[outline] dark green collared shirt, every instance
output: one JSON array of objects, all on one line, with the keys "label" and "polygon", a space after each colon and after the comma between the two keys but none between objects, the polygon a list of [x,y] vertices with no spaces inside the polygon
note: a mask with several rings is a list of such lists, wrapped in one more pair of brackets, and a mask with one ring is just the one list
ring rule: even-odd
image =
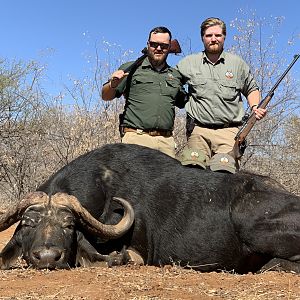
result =
[{"label": "dark green collared shirt", "polygon": [[182,59],[176,67],[184,78],[184,83],[188,83],[190,97],[185,108],[188,114],[203,124],[211,124],[218,125],[235,122],[241,122],[244,115],[244,111],[241,94],[247,97],[253,90],[258,90],[258,86],[255,81],[248,65],[239,57],[230,53],[223,51],[218,61],[214,64],[211,63],[204,52],[190,55]]},{"label": "dark green collared shirt", "polygon": [[[155,70],[151,65],[147,57],[143,62],[136,70],[133,74],[123,116],[123,123],[125,126],[142,129],[157,129],[172,130],[174,125],[175,111],[175,105],[182,109],[185,105],[186,95],[181,82],[181,76],[179,72],[168,65],[160,71]],[[116,89],[116,97],[119,97],[123,94],[127,95],[126,87],[128,78],[125,78]],[[122,65],[119,69],[125,70],[133,62],[130,62]]]}]

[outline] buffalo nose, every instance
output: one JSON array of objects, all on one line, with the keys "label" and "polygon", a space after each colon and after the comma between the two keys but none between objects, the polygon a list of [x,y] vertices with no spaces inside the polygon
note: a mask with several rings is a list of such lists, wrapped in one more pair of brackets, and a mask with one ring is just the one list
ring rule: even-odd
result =
[{"label": "buffalo nose", "polygon": [[54,248],[39,248],[41,249],[36,249],[33,253],[32,257],[34,262],[38,268],[55,268],[57,267],[57,263],[62,259],[62,252],[60,249]]}]

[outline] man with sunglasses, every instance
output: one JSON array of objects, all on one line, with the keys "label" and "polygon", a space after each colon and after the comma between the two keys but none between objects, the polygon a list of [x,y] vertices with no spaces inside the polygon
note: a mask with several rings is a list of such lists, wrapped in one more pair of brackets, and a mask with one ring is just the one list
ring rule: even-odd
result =
[{"label": "man with sunglasses", "polygon": [[159,150],[174,158],[175,156],[175,143],[172,133],[174,125],[175,113],[175,106],[182,108],[185,106],[186,94],[181,82],[181,76],[179,72],[168,65],[166,61],[169,53],[172,36],[170,31],[165,27],[156,27],[150,31],[147,44],[147,56],[141,64],[135,69],[127,73],[123,72],[133,63],[129,62],[121,65],[119,69],[113,73],[109,82],[104,85],[102,89],[102,100],[110,100],[123,95],[126,99],[124,111],[120,119],[122,142],[125,143],[137,144]]},{"label": "man with sunglasses", "polygon": [[201,36],[204,47],[204,51],[199,53],[190,55],[182,59],[176,67],[182,75],[184,79],[184,83],[187,83],[190,97],[185,107],[187,114],[187,126],[188,148],[202,151],[204,159],[203,163],[209,166],[212,171],[225,171],[233,173],[239,168],[239,161],[236,161],[228,154],[232,149],[235,142],[235,137],[240,127],[245,112],[243,107],[242,96],[246,97],[250,108],[254,112],[257,119],[263,118],[266,114],[266,110],[258,107],[260,100],[260,92],[248,65],[239,57],[230,53],[223,51],[224,43],[226,36],[226,26],[224,22],[218,18],[208,18],[201,24]]}]

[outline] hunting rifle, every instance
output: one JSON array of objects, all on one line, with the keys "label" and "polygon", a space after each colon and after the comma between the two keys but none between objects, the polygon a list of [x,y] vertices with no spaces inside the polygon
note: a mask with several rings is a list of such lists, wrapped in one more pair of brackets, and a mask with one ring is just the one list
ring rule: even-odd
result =
[{"label": "hunting rifle", "polygon": [[[252,112],[248,119],[247,119],[239,130],[235,137],[235,143],[232,150],[227,154],[231,155],[233,158],[237,159],[241,158],[244,152],[247,145],[246,140],[246,138],[249,133],[256,122],[257,120],[255,114],[255,112]],[[296,55],[295,55],[293,60],[291,63],[272,88],[268,93],[266,97],[258,104],[257,108],[266,108],[266,107],[272,98],[276,89],[286,75],[295,63],[299,57],[300,55],[298,54]]]},{"label": "hunting rifle", "polygon": [[[147,47],[145,47],[141,52],[144,54],[138,58],[128,67],[124,70],[124,73],[128,73],[137,69],[138,66],[140,66],[144,59],[148,56]],[[170,45],[169,53],[177,54],[181,53],[181,48],[179,43],[176,38],[175,40],[171,40]],[[107,81],[107,82],[102,85],[104,85],[108,83],[110,81]]]},{"label": "hunting rifle", "polygon": [[[126,83],[126,91],[124,95],[126,100],[128,98],[128,94],[130,87],[130,82],[133,74],[136,70],[142,63],[144,59],[148,56],[147,47],[145,47],[141,52],[144,54],[141,56],[130,65],[124,70],[124,73],[128,73],[128,75]],[[172,53],[177,54],[181,53],[181,48],[179,42],[175,39],[170,41],[170,46],[169,53]],[[124,136],[124,127],[123,122],[124,114],[120,114],[119,117],[119,130],[121,138]],[[107,81],[107,82],[102,85],[106,85],[109,81]]]},{"label": "hunting rifle", "polygon": [[[133,69],[137,68],[143,61],[147,56],[148,55],[147,51],[147,47],[145,47],[141,52],[144,54],[141,56],[128,67],[124,70],[124,73],[128,73]],[[171,43],[169,53],[177,54],[181,53],[181,48],[178,41],[175,39],[173,40],[171,40],[170,45]]]}]

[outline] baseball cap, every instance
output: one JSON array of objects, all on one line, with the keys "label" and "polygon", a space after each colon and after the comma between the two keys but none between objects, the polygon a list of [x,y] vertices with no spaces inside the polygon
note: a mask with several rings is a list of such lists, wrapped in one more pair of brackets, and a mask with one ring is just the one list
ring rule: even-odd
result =
[{"label": "baseball cap", "polygon": [[206,169],[206,165],[205,160],[206,162],[206,157],[204,153],[200,150],[196,149],[187,148],[183,150],[181,157],[181,161],[182,165],[191,165],[198,166],[204,169]]},{"label": "baseball cap", "polygon": [[237,170],[236,166],[236,162],[234,158],[228,154],[226,153],[218,153],[212,157],[208,164],[211,170],[214,171],[226,171],[234,174]]}]

